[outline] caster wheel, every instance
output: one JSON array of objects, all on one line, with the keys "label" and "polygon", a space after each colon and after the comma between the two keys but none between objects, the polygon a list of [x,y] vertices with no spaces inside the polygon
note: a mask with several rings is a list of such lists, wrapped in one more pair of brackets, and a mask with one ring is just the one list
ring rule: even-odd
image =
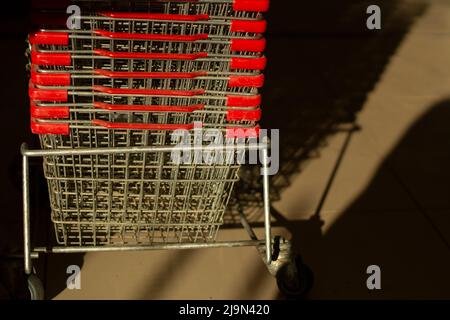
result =
[{"label": "caster wheel", "polygon": [[304,298],[309,292],[313,286],[314,276],[311,270],[304,264],[302,262],[300,257],[297,257],[293,262],[285,265],[279,270],[276,277],[279,290],[289,299],[300,299]]},{"label": "caster wheel", "polygon": [[42,283],[40,279],[34,274],[30,274],[27,279],[30,296],[31,300],[44,300],[44,288]]}]

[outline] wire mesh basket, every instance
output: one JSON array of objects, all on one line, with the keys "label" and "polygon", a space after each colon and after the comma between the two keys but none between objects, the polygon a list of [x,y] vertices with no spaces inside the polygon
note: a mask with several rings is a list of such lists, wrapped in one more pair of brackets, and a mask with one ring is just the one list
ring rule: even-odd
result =
[{"label": "wire mesh basket", "polygon": [[259,88],[263,85],[264,78],[261,72],[265,66],[264,48],[265,42],[261,35],[266,26],[260,12],[268,8],[265,0],[249,0],[167,1],[136,2],[125,11],[106,11],[105,1],[96,6],[89,2],[78,1],[83,8],[79,30],[66,30],[50,20],[29,36],[30,106],[32,132],[39,135],[42,149],[69,150],[159,146],[167,149],[157,152],[106,153],[44,156],[44,171],[48,184],[53,222],[58,243],[65,246],[98,246],[137,243],[190,243],[215,241],[234,184],[237,180],[242,154],[232,149],[222,152],[201,152],[200,162],[193,154],[179,162],[180,154],[174,158],[173,149],[181,143],[206,145],[212,141],[199,140],[195,133],[199,127],[213,131],[220,143],[232,145],[259,136],[257,123],[261,116]]}]

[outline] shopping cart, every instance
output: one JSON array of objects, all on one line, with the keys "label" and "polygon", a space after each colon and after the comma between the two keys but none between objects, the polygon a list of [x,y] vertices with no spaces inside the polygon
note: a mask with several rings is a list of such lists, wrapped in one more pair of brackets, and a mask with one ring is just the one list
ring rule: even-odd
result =
[{"label": "shopping cart", "polygon": [[[42,253],[86,252],[256,246],[270,272],[277,277],[280,289],[289,295],[299,295],[306,291],[299,262],[294,259],[289,242],[272,239],[271,230],[268,175],[268,141],[257,143],[260,135],[258,121],[261,116],[259,88],[264,83],[261,71],[265,67],[264,42],[260,35],[265,27],[260,12],[268,8],[264,0],[199,0],[195,1],[165,1],[149,2],[137,12],[92,12],[82,18],[82,30],[40,30],[29,37],[30,80],[29,91],[32,132],[39,135],[41,150],[29,150],[26,145],[22,145],[25,266],[32,298],[42,298],[42,286],[34,274],[31,259]],[[243,213],[240,219],[251,240],[223,241],[216,240],[241,164],[245,158],[245,152],[260,152],[262,164],[265,239],[259,241]],[[30,157],[42,157],[50,197],[51,213],[57,246],[32,248],[30,241],[30,210],[29,161]],[[209,140],[197,132],[208,129]]]}]

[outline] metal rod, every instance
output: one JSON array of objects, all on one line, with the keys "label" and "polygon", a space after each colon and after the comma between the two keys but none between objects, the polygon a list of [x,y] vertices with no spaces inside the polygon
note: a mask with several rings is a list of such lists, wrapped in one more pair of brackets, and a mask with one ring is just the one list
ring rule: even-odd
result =
[{"label": "metal rod", "polygon": [[245,215],[242,211],[243,210],[239,210],[240,220],[242,225],[251,239],[254,240],[258,240],[258,239],[253,229],[250,225]]},{"label": "metal rod", "polygon": [[[20,253],[12,253],[14,254],[10,254],[0,255],[0,259],[24,259],[24,254]],[[39,253],[35,252],[31,252],[30,255],[31,259],[38,259],[39,257]]]},{"label": "metal rod", "polygon": [[263,168],[263,190],[264,212],[265,239],[266,251],[266,256],[267,264],[270,265],[272,258],[272,250],[271,243],[272,239],[271,232],[271,224],[270,217],[271,219],[270,210],[269,187],[268,156],[268,152],[267,148],[263,148],[262,152],[263,154],[262,164]]},{"label": "metal rod", "polygon": [[30,234],[30,215],[29,182],[29,173],[28,158],[25,154],[22,157],[22,177],[23,199],[23,226],[24,248],[24,267],[26,275],[32,273],[31,251]]},{"label": "metal rod", "polygon": [[257,145],[252,144],[246,145],[205,146],[159,146],[137,147],[104,148],[89,149],[91,148],[70,149],[37,150],[29,150],[24,142],[21,147],[21,155],[29,157],[38,157],[60,155],[58,156],[69,155],[85,155],[108,154],[133,153],[144,152],[161,152],[184,151],[204,151],[237,150],[261,150],[268,147],[265,144]]},{"label": "metal rod", "polygon": [[212,248],[231,248],[235,247],[258,246],[265,242],[261,240],[243,240],[241,241],[223,241],[211,243],[178,243],[158,244],[123,246],[84,247],[54,247],[50,248],[40,247],[35,248],[33,252],[44,253],[77,253],[100,252],[130,251],[164,250],[171,249],[189,249]]}]

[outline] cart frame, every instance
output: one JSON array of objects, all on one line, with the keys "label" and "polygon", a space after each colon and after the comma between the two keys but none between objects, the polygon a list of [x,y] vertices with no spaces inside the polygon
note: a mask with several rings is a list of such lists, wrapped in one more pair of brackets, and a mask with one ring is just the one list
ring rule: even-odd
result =
[{"label": "cart frame", "polygon": [[38,149],[30,150],[25,142],[21,145],[22,166],[23,212],[24,267],[28,281],[28,285],[32,299],[44,299],[43,285],[34,274],[32,259],[37,259],[41,254],[56,253],[77,253],[100,252],[156,250],[177,249],[226,248],[252,246],[256,247],[270,273],[277,278],[279,289],[289,296],[299,296],[298,289],[288,290],[286,283],[301,283],[300,288],[303,296],[304,286],[300,266],[295,258],[289,241],[276,237],[272,239],[269,188],[268,145],[266,141],[258,145],[234,145],[235,150],[253,150],[262,151],[263,204],[264,216],[264,229],[265,239],[258,239],[253,229],[244,214],[240,212],[241,223],[251,240],[223,241],[216,241],[208,243],[172,243],[129,245],[83,246],[31,247],[31,224],[30,219],[31,215],[29,173],[29,158],[36,158],[57,155],[80,155],[113,154],[140,152],[156,152],[179,151],[198,151],[203,150],[214,151],[223,150],[223,146],[192,146],[188,148],[181,146],[122,147],[118,148],[74,149],[44,150]]}]

